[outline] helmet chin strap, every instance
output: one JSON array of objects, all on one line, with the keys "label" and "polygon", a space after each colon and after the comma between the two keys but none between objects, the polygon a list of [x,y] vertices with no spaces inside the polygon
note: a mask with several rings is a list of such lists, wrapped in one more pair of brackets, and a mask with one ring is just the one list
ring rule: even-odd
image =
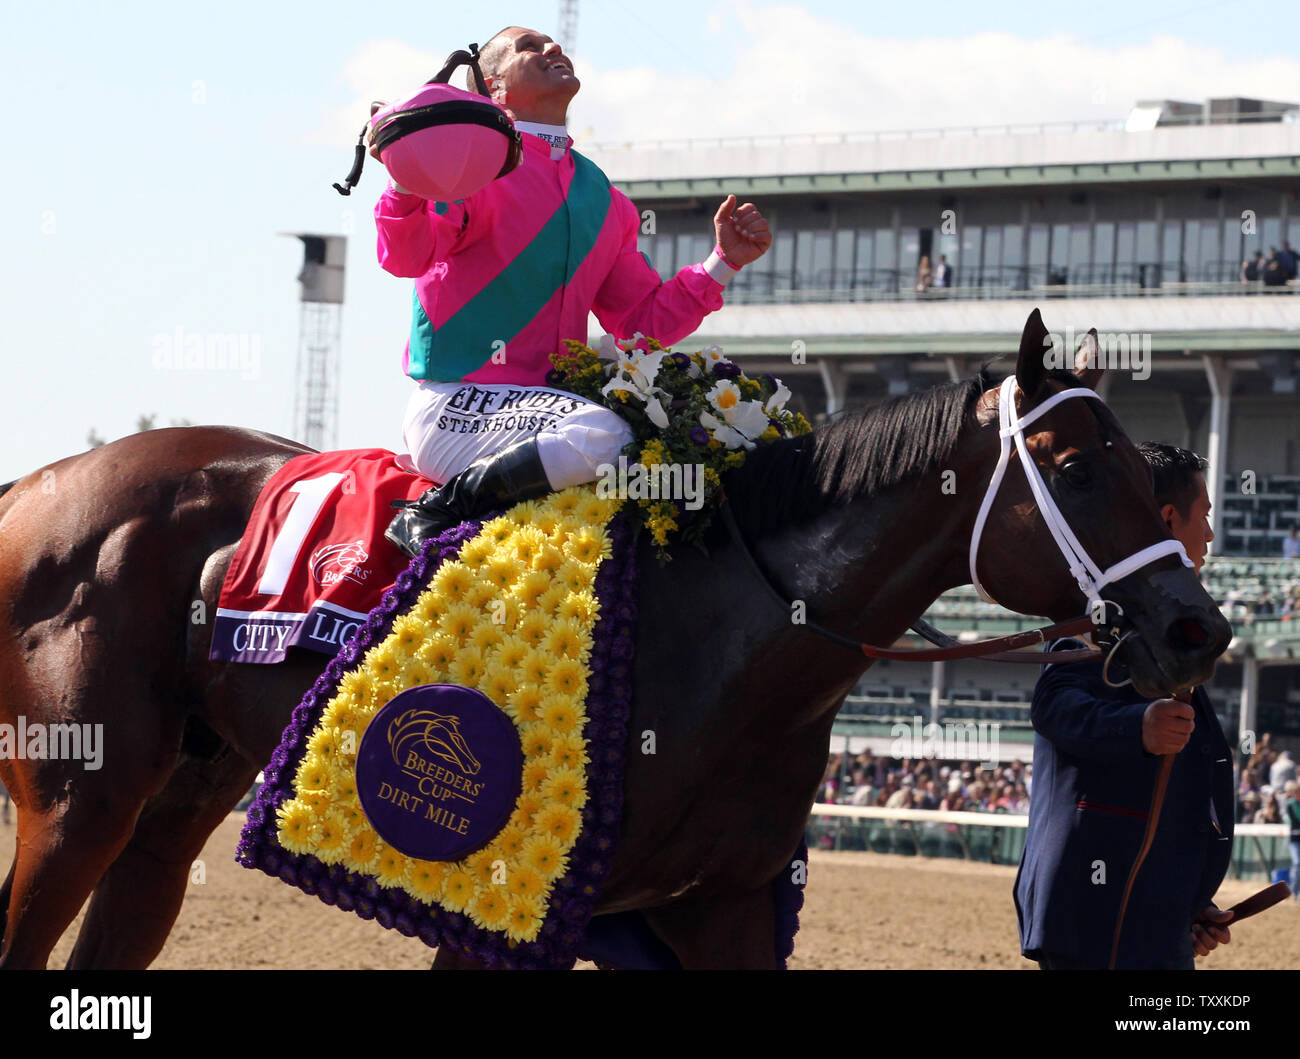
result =
[{"label": "helmet chin strap", "polygon": [[1166,555],[1178,554],[1187,568],[1193,566],[1181,543],[1175,540],[1162,541],[1137,551],[1104,570],[1093,561],[1076,537],[1058,508],[1028,450],[1025,438],[1025,427],[1065,400],[1077,397],[1101,400],[1098,394],[1086,387],[1071,388],[1055,394],[1021,418],[1016,412],[1014,397],[1017,382],[1014,373],[1001,384],[999,400],[1001,450],[999,458],[978,512],[969,549],[970,580],[983,600],[990,603],[998,603],[984,588],[977,574],[977,559],[982,533],[993,503],[1007,471],[1013,442],[1039,510],[1071,573],[1088,602],[1088,612],[1098,622],[1098,615],[1104,619],[1107,606],[1118,606],[1102,599],[1100,590]]}]

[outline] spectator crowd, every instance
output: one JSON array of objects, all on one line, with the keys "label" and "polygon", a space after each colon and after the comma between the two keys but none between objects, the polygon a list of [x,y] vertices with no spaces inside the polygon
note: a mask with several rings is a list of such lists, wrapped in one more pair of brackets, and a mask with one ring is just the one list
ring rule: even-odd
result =
[{"label": "spectator crowd", "polygon": [[1255,251],[1252,257],[1242,262],[1241,271],[1241,280],[1243,284],[1261,283],[1265,286],[1277,287],[1297,278],[1298,262],[1297,254],[1284,239],[1281,250],[1271,246],[1267,258],[1261,250]]},{"label": "spectator crowd", "polygon": [[1027,813],[1032,770],[1019,760],[989,770],[972,761],[946,761],[876,757],[868,750],[845,761],[842,754],[831,754],[818,800],[862,806],[984,812]]}]

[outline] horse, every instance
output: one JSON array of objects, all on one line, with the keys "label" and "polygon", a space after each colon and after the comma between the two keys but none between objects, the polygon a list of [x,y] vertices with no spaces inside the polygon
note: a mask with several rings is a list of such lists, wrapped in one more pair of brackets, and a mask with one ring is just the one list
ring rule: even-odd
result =
[{"label": "horse", "polygon": [[[624,807],[620,835],[596,913],[635,913],[686,969],[774,967],[772,879],[789,869],[824,772],[836,710],[870,664],[864,655],[813,632],[814,621],[858,642],[893,644],[943,591],[978,579],[987,593],[1012,610],[1062,621],[1082,615],[1085,598],[1038,513],[1026,471],[1013,466],[988,507],[977,555],[968,554],[980,500],[1000,455],[999,392],[985,370],[977,377],[898,397],[872,410],[848,412],[806,435],[759,447],[723,481],[744,548],[719,529],[708,552],[678,547],[667,564],[655,563],[647,534],[638,545],[642,574]],[[181,907],[191,863],[270,758],[294,707],[326,663],[302,651],[275,667],[211,662],[209,624],[228,565],[261,487],[284,462],[310,449],[271,435],[226,427],[192,427],[141,433],[49,465],[8,486],[0,500],[0,722],[103,724],[103,768],[88,771],[79,761],[6,757],[0,772],[18,807],[16,857],[0,893],[3,927],[0,968],[41,968],[87,898],[90,905],[67,964],[68,968],[144,968],[158,955]],[[1145,464],[1104,402],[1070,398],[1052,406],[1024,432],[1030,455],[1078,540],[1103,567],[1167,539]],[[1116,648],[1137,687],[1151,696],[1207,680],[1230,637],[1229,627],[1191,570],[1167,554],[1107,587],[1130,633]],[[1047,331],[1035,309],[1021,337],[1011,393],[1021,416],[1070,387],[1095,386],[1100,371],[1086,364],[1071,372],[1044,362]],[[434,968],[474,966],[445,946],[435,954]],[[793,606],[779,607],[768,594],[773,584]]]}]

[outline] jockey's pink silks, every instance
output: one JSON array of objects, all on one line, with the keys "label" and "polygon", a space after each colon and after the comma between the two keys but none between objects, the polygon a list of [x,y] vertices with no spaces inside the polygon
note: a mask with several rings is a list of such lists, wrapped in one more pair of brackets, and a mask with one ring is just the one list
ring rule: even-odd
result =
[{"label": "jockey's pink silks", "polygon": [[725,265],[694,264],[665,283],[636,247],[641,218],[634,205],[588,160],[570,149],[557,161],[550,157],[551,146],[535,135],[523,134],[523,160],[517,168],[461,202],[441,203],[387,189],[375,205],[379,263],[393,275],[416,279],[412,327],[404,363],[405,372],[417,380],[542,385],[551,366],[550,358],[569,339],[587,341],[589,311],[612,335],[625,340],[640,331],[670,345],[693,333],[706,314],[721,307],[723,286],[713,275],[731,272]]}]

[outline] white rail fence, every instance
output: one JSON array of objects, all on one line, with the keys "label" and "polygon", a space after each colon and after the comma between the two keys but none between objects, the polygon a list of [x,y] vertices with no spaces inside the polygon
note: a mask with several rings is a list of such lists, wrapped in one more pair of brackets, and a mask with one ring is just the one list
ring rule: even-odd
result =
[{"label": "white rail fence", "polygon": [[[809,825],[809,846],[823,848],[816,840],[829,835],[834,849],[857,848],[923,855],[958,855],[965,859],[1007,864],[1017,863],[1023,847],[1029,816],[1021,814],[883,808],[825,803],[817,803],[812,807]],[[1270,875],[1289,866],[1288,827],[1283,824],[1236,824],[1232,871],[1237,876]]]}]

